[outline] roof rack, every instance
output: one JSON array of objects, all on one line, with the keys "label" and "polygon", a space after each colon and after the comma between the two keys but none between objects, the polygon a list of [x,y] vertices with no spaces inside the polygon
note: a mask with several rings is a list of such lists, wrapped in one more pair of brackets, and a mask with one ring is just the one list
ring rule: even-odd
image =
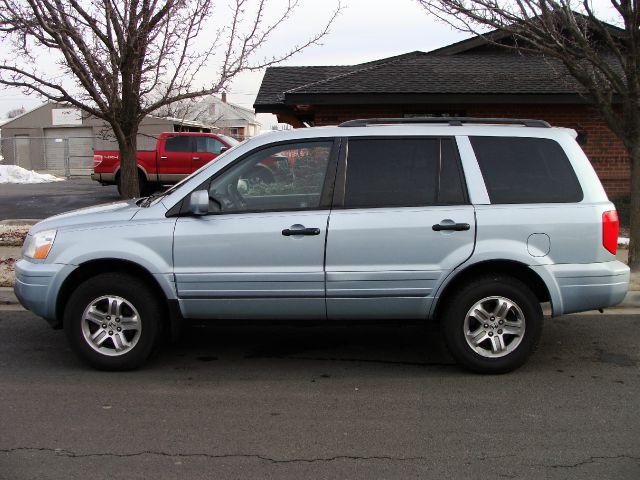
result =
[{"label": "roof rack", "polygon": [[360,119],[350,120],[339,124],[339,127],[359,127],[372,125],[391,124],[424,124],[447,123],[451,126],[461,126],[464,124],[492,124],[523,125],[527,127],[552,128],[550,124],[543,120],[529,119],[495,118],[454,117],[411,117],[409,118],[382,118]]}]

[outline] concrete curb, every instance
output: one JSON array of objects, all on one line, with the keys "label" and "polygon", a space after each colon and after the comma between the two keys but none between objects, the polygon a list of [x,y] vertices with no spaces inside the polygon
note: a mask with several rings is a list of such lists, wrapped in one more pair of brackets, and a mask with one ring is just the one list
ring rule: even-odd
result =
[{"label": "concrete curb", "polygon": [[29,225],[33,225],[41,221],[43,219],[6,219],[0,221],[0,226],[16,226]]}]

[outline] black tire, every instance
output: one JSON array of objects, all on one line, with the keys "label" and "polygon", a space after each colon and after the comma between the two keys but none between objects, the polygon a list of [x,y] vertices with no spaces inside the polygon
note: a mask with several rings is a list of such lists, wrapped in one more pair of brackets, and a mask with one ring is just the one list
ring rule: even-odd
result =
[{"label": "black tire", "polygon": [[[154,188],[158,184],[148,182],[146,178],[144,173],[140,170],[138,170],[138,177],[140,196],[143,197],[150,195],[154,190]],[[116,178],[117,191],[118,190],[118,195],[122,196],[121,176],[119,171]]]},{"label": "black tire", "polygon": [[[543,316],[539,301],[530,289],[518,279],[503,275],[488,275],[474,279],[446,298],[440,318],[445,341],[451,353],[458,363],[470,371],[486,374],[500,374],[510,372],[522,366],[536,349],[542,332]],[[482,306],[491,313],[487,320],[479,321],[480,313],[470,316],[466,327],[465,321],[471,308],[484,299]],[[490,308],[500,302],[499,296],[513,303],[517,308],[509,307],[504,315],[493,315]],[[523,318],[524,335],[510,335],[500,327],[517,324],[521,314]],[[470,334],[467,342],[467,331],[474,333],[478,332],[476,339],[487,338],[474,348],[468,343],[473,341]],[[493,346],[493,342],[499,342],[498,337],[502,340],[500,346],[503,350]]]},{"label": "black tire", "polygon": [[[104,273],[88,279],[75,289],[67,303],[64,313],[64,329],[72,350],[84,361],[96,369],[118,371],[135,369],[142,365],[154,351],[160,340],[164,317],[164,303],[149,285],[134,276],[122,273]],[[101,297],[120,298],[126,301],[118,314],[123,317],[103,316],[110,313],[105,309],[110,303],[109,298],[98,301]],[[94,311],[99,310],[100,319],[106,323],[100,326],[84,319],[84,313],[92,304],[97,306]],[[104,342],[99,346],[92,346],[90,337],[102,328],[104,334],[98,339]],[[116,345],[116,336],[120,343],[123,353],[118,353]],[[139,324],[131,320],[136,312]],[[128,348],[122,339],[134,345]],[[132,325],[138,326],[139,330],[129,329]]]}]

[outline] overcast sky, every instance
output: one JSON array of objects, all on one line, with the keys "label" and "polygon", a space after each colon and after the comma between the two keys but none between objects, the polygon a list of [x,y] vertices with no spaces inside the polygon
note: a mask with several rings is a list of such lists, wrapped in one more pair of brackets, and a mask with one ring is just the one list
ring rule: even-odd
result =
[{"label": "overcast sky", "polygon": [[[423,9],[413,0],[342,0],[344,9],[333,25],[330,33],[320,45],[311,47],[281,65],[334,65],[359,63],[416,50],[427,51],[463,38],[461,34],[429,17]],[[301,42],[319,30],[337,4],[337,0],[301,0],[300,5],[289,22],[272,37],[263,55],[278,54],[294,43]],[[235,80],[228,93],[228,101],[252,108],[264,72],[243,74]],[[41,104],[42,100],[35,96],[25,96],[20,91],[4,89],[0,90],[0,118],[4,118],[8,110],[22,106],[29,109]],[[266,128],[274,119],[261,115],[261,121]],[[279,6],[280,0],[271,0],[274,9]],[[43,65],[43,68],[56,68],[52,65]]]},{"label": "overcast sky", "polygon": [[[339,65],[360,63],[417,50],[428,51],[463,39],[467,36],[436,20],[413,0],[342,0],[343,10],[332,27],[329,35],[323,39],[322,45],[312,46],[281,65]],[[300,0],[300,5],[289,22],[274,35],[262,53],[266,56],[280,54],[293,44],[302,42],[322,27],[337,4],[337,0]],[[228,101],[251,108],[256,97],[264,72],[242,74],[233,83],[228,93]],[[29,109],[38,105],[43,101],[35,96],[24,96],[20,91],[4,89],[0,91],[0,120],[10,109],[22,106]],[[275,117],[268,115],[259,115],[264,128],[275,122]],[[269,0],[270,7],[274,12],[287,0]],[[225,9],[218,9],[217,24],[224,15]],[[596,0],[596,2],[607,4],[608,0]],[[56,68],[45,64],[43,68]]]}]

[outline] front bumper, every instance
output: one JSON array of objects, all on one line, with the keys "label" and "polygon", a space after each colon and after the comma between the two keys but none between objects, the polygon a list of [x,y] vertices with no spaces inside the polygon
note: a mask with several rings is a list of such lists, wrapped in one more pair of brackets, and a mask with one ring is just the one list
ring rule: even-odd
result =
[{"label": "front bumper", "polygon": [[23,306],[35,314],[44,318],[54,327],[60,327],[62,319],[56,316],[56,304],[59,292],[63,282],[76,267],[74,265],[33,263],[21,258],[15,265],[16,280],[14,287],[14,291],[17,298]]}]

